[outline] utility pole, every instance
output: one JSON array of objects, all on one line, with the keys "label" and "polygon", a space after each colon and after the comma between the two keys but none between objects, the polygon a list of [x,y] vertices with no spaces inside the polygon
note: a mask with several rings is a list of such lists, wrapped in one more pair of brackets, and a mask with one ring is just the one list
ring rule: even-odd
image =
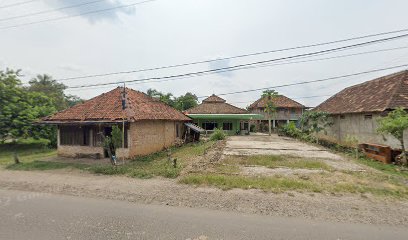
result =
[{"label": "utility pole", "polygon": [[126,105],[126,94],[125,81],[123,84],[122,101],[122,136],[122,151],[123,153],[122,158],[122,162],[124,166],[125,160],[125,110],[127,106]]}]

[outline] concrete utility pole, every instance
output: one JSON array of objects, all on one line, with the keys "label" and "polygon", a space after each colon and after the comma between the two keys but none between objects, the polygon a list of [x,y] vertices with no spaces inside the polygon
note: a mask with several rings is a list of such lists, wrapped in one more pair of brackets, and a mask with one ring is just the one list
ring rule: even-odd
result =
[{"label": "concrete utility pole", "polygon": [[122,119],[122,152],[123,150],[122,160],[123,166],[125,162],[125,110],[127,106],[126,105],[126,94],[125,81],[123,84],[122,101],[122,108],[123,112]]}]

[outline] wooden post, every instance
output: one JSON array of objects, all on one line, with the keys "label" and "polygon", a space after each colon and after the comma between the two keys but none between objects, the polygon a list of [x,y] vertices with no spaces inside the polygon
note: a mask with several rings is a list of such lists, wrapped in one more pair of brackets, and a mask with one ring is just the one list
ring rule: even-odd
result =
[{"label": "wooden post", "polygon": [[125,116],[126,102],[126,98],[125,81],[123,84],[123,92],[122,101],[125,101],[123,102],[122,103],[123,114],[122,117],[122,155],[122,160],[123,166],[125,163]]}]

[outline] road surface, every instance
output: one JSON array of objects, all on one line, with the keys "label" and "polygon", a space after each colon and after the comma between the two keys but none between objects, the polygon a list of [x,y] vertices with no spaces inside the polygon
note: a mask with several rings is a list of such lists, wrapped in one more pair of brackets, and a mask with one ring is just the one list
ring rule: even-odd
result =
[{"label": "road surface", "polygon": [[404,239],[408,239],[408,229],[385,226],[320,222],[296,218],[286,218],[243,214],[200,209],[138,204],[121,201],[85,198],[69,196],[30,192],[0,190],[0,239],[97,239],[197,239],[201,240],[210,239],[348,239]]}]

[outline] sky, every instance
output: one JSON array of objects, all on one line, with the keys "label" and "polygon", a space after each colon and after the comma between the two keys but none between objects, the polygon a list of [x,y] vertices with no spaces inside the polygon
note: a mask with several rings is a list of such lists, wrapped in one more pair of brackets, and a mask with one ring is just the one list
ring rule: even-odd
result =
[{"label": "sky", "polygon": [[[341,0],[335,1],[315,0],[147,0],[36,0],[21,5],[9,6],[27,0],[0,0],[0,69],[22,69],[24,84],[38,74],[48,74],[70,87],[97,83],[116,82],[184,74],[273,59],[329,49],[392,36],[397,34],[321,46],[204,63],[181,67],[89,78],[66,80],[61,79],[88,75],[138,70],[200,61],[220,59],[240,55],[319,43],[408,28],[408,0]],[[332,59],[295,63],[287,61],[283,64],[185,78],[162,82],[153,81],[127,83],[128,87],[141,91],[153,88],[163,92],[170,92],[176,96],[191,92],[202,98],[212,94],[219,94],[327,78],[376,69],[408,64],[408,38],[374,44],[300,60],[308,60],[403,47],[405,48]],[[277,88],[276,91],[312,108],[346,87],[408,68],[404,67],[389,70],[323,82]],[[261,90],[244,93],[221,96],[228,102],[240,107],[246,107],[261,96]],[[73,94],[88,99],[119,86],[115,84],[110,86],[66,89],[66,94]]]}]

